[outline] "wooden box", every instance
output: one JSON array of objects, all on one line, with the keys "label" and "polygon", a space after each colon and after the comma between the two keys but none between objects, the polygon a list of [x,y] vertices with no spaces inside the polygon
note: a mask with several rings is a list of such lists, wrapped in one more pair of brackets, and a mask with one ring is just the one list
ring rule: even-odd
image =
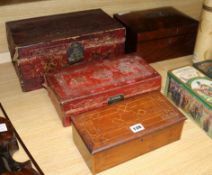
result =
[{"label": "wooden box", "polygon": [[137,51],[147,62],[154,62],[177,57],[193,54],[194,45],[198,26],[198,22],[182,13],[171,7],[164,7],[160,8],[147,10],[116,14],[115,13],[114,18],[121,22],[126,28],[126,52],[128,53]]},{"label": "wooden box", "polygon": [[167,84],[166,91],[168,97],[179,107],[183,110],[211,137],[212,137],[212,80],[207,77],[193,67],[191,66],[188,66],[180,68],[168,72]]},{"label": "wooden box", "polygon": [[57,110],[63,122],[64,126],[70,125],[70,116],[74,115],[104,106],[111,103],[143,93],[150,91],[156,90],[160,90],[161,84],[161,78],[159,74],[151,67],[140,57],[136,55],[132,54],[130,55],[125,55],[108,59],[100,60],[95,60],[88,62],[83,62],[76,64],[71,67],[64,68],[63,70],[52,73],[46,75],[47,88],[51,99]]},{"label": "wooden box", "polygon": [[7,22],[6,26],[8,42],[10,53],[19,77],[23,91],[30,91],[41,87],[44,80],[43,76],[45,72],[49,72],[55,69],[59,69],[61,68],[82,60],[90,60],[95,58],[100,59],[113,57],[124,53],[125,32],[125,28],[120,24],[100,9],[94,9],[85,11],[42,17],[21,20],[17,21]]},{"label": "wooden box", "polygon": [[212,60],[204,60],[206,61],[197,62],[199,63],[194,63],[193,66],[200,71],[210,78],[212,78]]},{"label": "wooden box", "polygon": [[148,93],[132,98],[123,101],[109,106],[88,112],[72,118],[73,124],[72,126],[73,130],[73,139],[80,152],[93,174],[97,173],[101,171],[119,164],[123,162],[155,149],[172,142],[180,139],[182,129],[185,118],[159,91],[153,91],[155,92]]}]

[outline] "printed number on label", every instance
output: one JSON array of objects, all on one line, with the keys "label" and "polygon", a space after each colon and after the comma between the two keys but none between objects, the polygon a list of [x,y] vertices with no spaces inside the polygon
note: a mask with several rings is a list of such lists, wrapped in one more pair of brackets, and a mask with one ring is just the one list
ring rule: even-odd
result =
[{"label": "printed number on label", "polygon": [[8,131],[7,128],[6,124],[4,123],[2,124],[0,124],[0,132],[4,132]]},{"label": "printed number on label", "polygon": [[131,126],[130,127],[131,131],[134,133],[136,133],[145,129],[142,124],[139,123]]}]

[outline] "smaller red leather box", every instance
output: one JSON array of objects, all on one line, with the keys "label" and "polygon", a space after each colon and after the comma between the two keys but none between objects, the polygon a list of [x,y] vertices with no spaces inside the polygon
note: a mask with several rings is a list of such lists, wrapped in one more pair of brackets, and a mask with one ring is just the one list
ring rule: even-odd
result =
[{"label": "smaller red leather box", "polygon": [[160,90],[161,84],[161,76],[139,56],[132,54],[130,54],[103,60],[95,60],[88,62],[82,62],[72,66],[56,72],[47,74],[46,77],[47,88],[49,95],[59,114],[59,115],[63,122],[64,126],[68,126],[71,122],[70,117],[84,112],[102,107],[120,100],[151,91],[156,90]]}]

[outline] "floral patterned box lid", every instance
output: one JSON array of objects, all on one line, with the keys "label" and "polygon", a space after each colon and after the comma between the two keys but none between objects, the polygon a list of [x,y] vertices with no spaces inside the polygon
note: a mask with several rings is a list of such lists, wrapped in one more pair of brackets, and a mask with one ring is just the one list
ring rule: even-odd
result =
[{"label": "floral patterned box lid", "polygon": [[190,92],[190,93],[201,101],[211,110],[212,108],[212,80],[206,76],[198,70],[191,66],[186,66],[184,67],[169,71],[168,74],[170,76],[174,79]]}]

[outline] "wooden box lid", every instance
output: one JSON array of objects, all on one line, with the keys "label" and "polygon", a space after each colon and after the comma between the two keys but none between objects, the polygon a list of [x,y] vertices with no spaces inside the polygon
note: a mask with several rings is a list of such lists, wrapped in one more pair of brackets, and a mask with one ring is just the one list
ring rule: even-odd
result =
[{"label": "wooden box lid", "polygon": [[[140,57],[134,54],[127,55],[123,55],[118,57],[110,58],[112,59],[95,60],[88,62],[83,62],[46,75],[47,84],[53,91],[56,95],[61,104],[65,104],[64,103],[91,97],[101,94],[106,93],[106,94],[112,91],[125,88],[128,86],[143,82],[148,79],[155,80],[159,80],[161,79],[159,74]],[[158,83],[153,83],[151,86],[152,90],[158,89]],[[146,91],[150,91],[147,88]]]},{"label": "wooden box lid", "polygon": [[[90,153],[94,154],[118,145],[150,134],[177,123],[185,120],[185,117],[158,91],[153,92],[144,94],[138,97],[131,98],[127,100],[102,108],[85,113],[78,116],[73,116],[72,118],[73,124],[90,152]],[[138,127],[131,130],[131,126]],[[138,132],[132,132],[136,130],[136,129],[141,130]]]},{"label": "wooden box lid", "polygon": [[114,17],[119,21],[129,30],[137,34],[138,40],[142,41],[149,40],[158,39],[183,34],[197,31],[198,23],[197,21],[173,8],[174,7],[164,7],[160,8],[152,9],[148,10],[136,11],[125,13],[115,14]]},{"label": "wooden box lid", "polygon": [[40,17],[20,20],[7,22],[6,26],[8,38],[9,43],[11,43],[11,51],[14,55],[14,48],[19,47],[29,46],[35,44],[48,43],[48,42],[60,40],[69,38],[74,37],[78,38],[78,37],[86,35],[90,35],[94,33],[103,32],[109,30],[111,30],[123,28],[123,26],[112,18],[110,16],[100,9],[92,9],[94,10],[89,10],[56,15]]}]

